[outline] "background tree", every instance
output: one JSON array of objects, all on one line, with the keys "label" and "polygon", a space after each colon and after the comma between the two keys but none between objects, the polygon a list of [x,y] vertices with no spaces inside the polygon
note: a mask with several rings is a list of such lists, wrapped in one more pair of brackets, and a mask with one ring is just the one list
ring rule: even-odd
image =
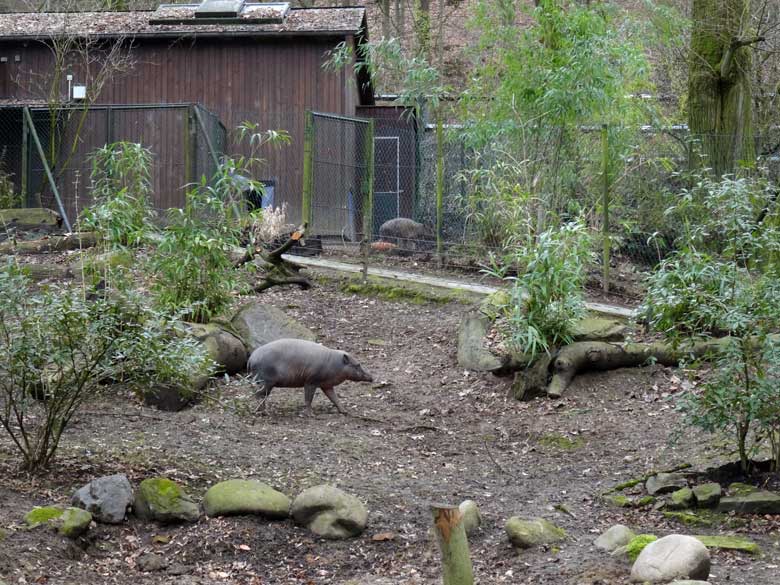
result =
[{"label": "background tree", "polygon": [[699,142],[704,165],[712,169],[716,176],[733,172],[740,161],[752,162],[755,156],[753,141],[753,110],[752,73],[753,61],[750,46],[765,40],[751,28],[751,0],[693,0],[692,12],[691,50],[689,60],[688,119],[692,137]]}]

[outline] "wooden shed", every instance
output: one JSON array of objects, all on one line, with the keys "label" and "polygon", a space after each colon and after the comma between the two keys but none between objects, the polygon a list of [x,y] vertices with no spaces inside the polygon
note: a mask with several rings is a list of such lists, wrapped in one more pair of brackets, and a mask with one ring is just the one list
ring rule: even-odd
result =
[{"label": "wooden shed", "polygon": [[[86,66],[84,59],[72,59],[57,68],[51,48],[53,38],[88,39],[96,47],[114,45],[120,40],[131,59],[130,69],[107,80],[92,103],[96,105],[122,105],[198,103],[215,115],[229,131],[245,120],[258,123],[261,129],[285,129],[292,138],[291,145],[264,153],[267,163],[260,178],[274,184],[275,204],[286,202],[291,220],[300,218],[305,110],[321,111],[344,116],[354,116],[358,107],[373,104],[373,92],[368,79],[346,67],[335,73],[322,67],[330,51],[342,42],[354,48],[366,30],[365,10],[360,7],[295,9],[284,3],[257,3],[238,0],[206,0],[195,4],[162,5],[155,11],[63,13],[11,13],[0,17],[0,100],[18,103],[47,101],[46,91],[57,91],[65,104],[79,105],[76,85],[89,91],[101,53],[94,48],[94,62]],[[152,150],[164,141],[165,128],[149,122],[141,139]],[[174,197],[164,203],[175,204]]]}]

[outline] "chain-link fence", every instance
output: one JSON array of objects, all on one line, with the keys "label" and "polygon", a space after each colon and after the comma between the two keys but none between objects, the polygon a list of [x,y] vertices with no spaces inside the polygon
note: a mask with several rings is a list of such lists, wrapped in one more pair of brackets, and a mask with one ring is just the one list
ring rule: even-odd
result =
[{"label": "chain-link fence", "polygon": [[[153,206],[161,210],[183,205],[186,185],[198,181],[201,176],[213,177],[226,144],[225,129],[215,116],[197,104],[182,105],[58,107],[0,107],[0,183],[14,195],[8,204],[51,208],[63,214],[66,226],[71,227],[81,211],[90,204],[89,189],[91,166],[90,155],[97,149],[113,142],[124,141],[139,143],[150,149],[153,155],[152,188]],[[4,188],[0,185],[0,197]]]}]

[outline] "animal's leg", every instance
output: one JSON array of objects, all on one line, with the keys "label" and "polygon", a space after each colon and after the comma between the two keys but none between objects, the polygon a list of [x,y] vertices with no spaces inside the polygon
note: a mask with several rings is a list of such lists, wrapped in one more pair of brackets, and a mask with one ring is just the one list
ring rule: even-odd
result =
[{"label": "animal's leg", "polygon": [[348,414],[343,408],[340,403],[333,387],[322,387],[322,391],[326,396],[336,407],[338,411],[342,414]]},{"label": "animal's leg", "polygon": [[266,382],[262,382],[261,386],[258,390],[255,395],[260,398],[260,402],[254,412],[255,416],[262,411],[263,414],[267,414],[267,404],[268,398],[274,386]]},{"label": "animal's leg", "polygon": [[316,391],[316,386],[311,385],[307,385],[304,387],[305,401],[305,405],[303,413],[304,416],[312,416],[312,403],[314,395]]}]

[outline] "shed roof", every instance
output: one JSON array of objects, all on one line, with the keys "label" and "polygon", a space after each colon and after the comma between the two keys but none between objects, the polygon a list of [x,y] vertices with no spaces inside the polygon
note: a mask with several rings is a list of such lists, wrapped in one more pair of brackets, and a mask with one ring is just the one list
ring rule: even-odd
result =
[{"label": "shed roof", "polygon": [[361,7],[347,7],[290,9],[281,21],[253,22],[243,22],[239,19],[228,20],[224,22],[204,24],[195,20],[194,7],[185,7],[160,11],[99,12],[61,13],[53,12],[4,14],[0,20],[0,39],[40,39],[64,35],[90,37],[123,37],[238,36],[303,35],[357,34],[365,25],[365,9]]}]

